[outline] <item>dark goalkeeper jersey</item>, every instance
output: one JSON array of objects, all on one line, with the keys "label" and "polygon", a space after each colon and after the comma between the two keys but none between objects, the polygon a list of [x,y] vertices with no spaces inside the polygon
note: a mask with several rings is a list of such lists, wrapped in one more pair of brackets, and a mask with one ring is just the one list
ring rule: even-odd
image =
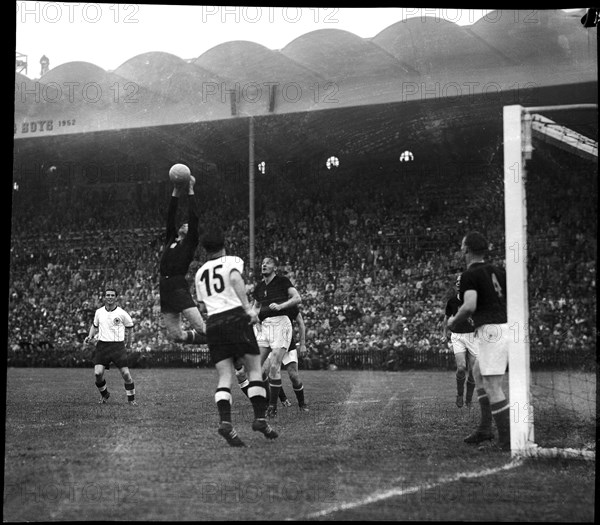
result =
[{"label": "dark goalkeeper jersey", "polygon": [[177,233],[176,218],[179,198],[172,196],[169,205],[167,220],[166,243],[160,262],[160,275],[169,277],[178,276],[185,276],[194,257],[195,252],[199,242],[199,220],[196,201],[194,194],[188,197],[188,232],[185,238],[181,242],[176,243]]}]

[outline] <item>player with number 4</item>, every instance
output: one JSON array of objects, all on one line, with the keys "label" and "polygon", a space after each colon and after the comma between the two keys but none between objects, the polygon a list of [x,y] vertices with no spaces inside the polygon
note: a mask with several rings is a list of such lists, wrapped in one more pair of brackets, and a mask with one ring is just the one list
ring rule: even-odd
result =
[{"label": "player with number 4", "polygon": [[453,330],[471,316],[475,330],[475,339],[478,349],[478,354],[473,371],[481,413],[481,420],[478,428],[463,441],[474,444],[493,439],[492,420],[495,421],[498,432],[498,446],[503,450],[510,450],[510,415],[509,404],[502,387],[503,378],[508,366],[508,356],[509,340],[506,304],[506,273],[504,269],[484,261],[488,248],[488,242],[480,232],[470,232],[462,239],[461,250],[465,258],[467,269],[462,274],[460,280],[459,298],[463,303],[455,315],[447,320],[448,329]]}]

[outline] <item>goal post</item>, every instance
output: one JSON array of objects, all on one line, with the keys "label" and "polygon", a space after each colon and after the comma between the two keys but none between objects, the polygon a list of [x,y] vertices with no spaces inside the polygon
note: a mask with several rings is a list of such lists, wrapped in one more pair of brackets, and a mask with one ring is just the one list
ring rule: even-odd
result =
[{"label": "goal post", "polygon": [[513,456],[526,457],[574,457],[595,460],[595,451],[556,447],[546,448],[538,446],[535,437],[535,415],[536,403],[532,401],[531,388],[531,371],[528,282],[527,198],[526,194],[527,166],[533,155],[532,137],[536,138],[581,157],[597,161],[597,142],[553,121],[541,114],[547,112],[569,111],[597,109],[595,104],[555,106],[528,108],[519,105],[504,106],[503,111],[505,246],[505,259],[507,282],[507,318],[511,342],[509,349],[508,383],[511,418],[511,452]]},{"label": "goal post", "polygon": [[526,263],[526,215],[525,186],[523,182],[525,165],[524,138],[527,132],[525,124],[522,118],[523,110],[522,106],[505,106],[503,116],[504,150],[505,257],[507,280],[507,321],[511,332],[517,327],[516,336],[509,347],[509,383],[511,414],[511,451],[517,455],[534,445],[533,409],[530,402],[530,374],[529,341],[524,332],[528,327],[527,270]]}]

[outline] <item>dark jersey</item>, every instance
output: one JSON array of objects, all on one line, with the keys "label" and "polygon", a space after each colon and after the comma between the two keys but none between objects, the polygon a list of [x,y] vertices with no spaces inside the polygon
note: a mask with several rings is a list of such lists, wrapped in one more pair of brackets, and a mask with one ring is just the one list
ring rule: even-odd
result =
[{"label": "dark jersey", "polygon": [[477,293],[477,301],[476,310],[472,317],[474,322],[475,328],[485,324],[498,324],[507,322],[506,301],[506,275],[505,270],[488,263],[482,262],[478,263],[473,263],[461,276],[459,298],[461,302],[464,300],[464,293],[468,290],[475,290]]},{"label": "dark jersey", "polygon": [[299,313],[299,309],[298,306],[293,306],[293,307],[286,309],[285,312],[288,316],[289,317],[292,324],[296,321],[296,317],[297,317]]},{"label": "dark jersey", "polygon": [[253,295],[254,299],[260,303],[260,307],[259,318],[261,321],[268,317],[285,315],[289,315],[289,309],[278,311],[274,311],[269,308],[270,303],[275,303],[280,304],[288,301],[289,297],[288,291],[293,285],[289,279],[285,276],[275,275],[268,285],[262,279],[256,286]]},{"label": "dark jersey", "polygon": [[[448,300],[446,305],[445,314],[448,318],[456,314],[462,304],[462,303],[455,294],[451,299]],[[457,333],[470,333],[474,331],[474,325],[468,320],[463,321],[452,330],[452,332]]]},{"label": "dark jersey", "polygon": [[167,220],[166,243],[160,262],[160,275],[172,277],[175,276],[185,276],[194,257],[195,252],[199,242],[199,220],[195,196],[191,195],[187,198],[189,203],[188,210],[188,232],[185,238],[179,242],[176,242],[177,234],[176,218],[179,198],[172,196],[169,205]]}]

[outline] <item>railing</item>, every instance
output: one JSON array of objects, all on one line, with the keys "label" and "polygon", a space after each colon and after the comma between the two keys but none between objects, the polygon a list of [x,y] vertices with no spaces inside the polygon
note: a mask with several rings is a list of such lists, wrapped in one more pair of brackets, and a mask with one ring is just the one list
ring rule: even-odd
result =
[{"label": "railing", "polygon": [[[454,370],[456,365],[453,352],[441,352],[437,349],[419,350],[405,348],[390,352],[385,350],[361,349],[350,352],[335,352],[327,355],[317,354],[300,358],[299,368],[306,370],[338,369],[347,370],[382,370],[395,371],[423,369]],[[130,353],[129,366],[133,368],[204,368],[213,367],[207,346],[187,347],[147,351]],[[8,350],[7,366],[20,367],[93,367],[92,354],[91,349],[83,353],[69,348],[59,349],[46,348],[40,349],[29,348],[19,351]],[[596,369],[596,357],[594,352],[556,351],[531,352],[532,369],[576,369],[592,371]]]}]

